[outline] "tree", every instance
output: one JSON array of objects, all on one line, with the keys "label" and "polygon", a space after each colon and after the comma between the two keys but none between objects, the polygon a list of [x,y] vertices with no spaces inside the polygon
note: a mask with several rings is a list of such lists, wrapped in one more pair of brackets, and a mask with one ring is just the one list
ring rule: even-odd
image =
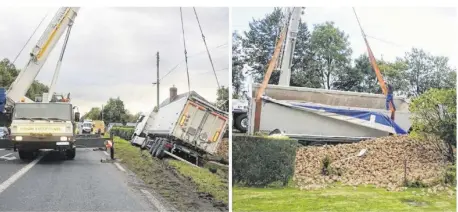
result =
[{"label": "tree", "polygon": [[406,53],[405,58],[408,65],[408,69],[407,76],[409,83],[408,96],[416,96],[420,95],[425,92],[431,88],[452,88],[456,86],[456,70],[455,70],[448,66],[448,57],[434,56],[428,53],[421,49],[413,48],[410,52]]},{"label": "tree", "polygon": [[132,115],[131,120],[130,118],[130,122],[136,122],[141,115],[142,115],[141,112],[137,112],[136,114]]},{"label": "tree", "polygon": [[133,122],[135,123],[140,115],[142,114],[139,112],[135,114],[133,114],[128,111],[126,111],[126,113],[124,117],[123,116],[125,123],[129,122]]},{"label": "tree", "polygon": [[[413,99],[409,107],[409,109],[413,115],[412,118],[412,124],[413,134],[419,136],[424,137],[430,134],[434,135],[447,142],[449,152],[453,157],[453,151],[452,146],[456,146],[456,130],[457,126],[456,121],[456,88],[451,89],[431,89],[419,96]],[[454,162],[454,158],[450,158]]]},{"label": "tree", "polygon": [[[382,93],[381,87],[374,70],[367,55],[364,54],[355,59],[353,67],[344,67],[341,71],[337,72],[337,80],[333,83],[333,87],[338,90],[372,93]],[[382,60],[377,61],[378,67],[384,79],[394,87],[396,95],[406,95],[408,90],[407,69],[407,63],[401,58],[397,58],[395,62],[391,62]]]},{"label": "tree", "polygon": [[217,106],[220,110],[228,112],[229,110],[229,92],[227,87],[222,86],[222,87],[217,90],[217,100],[216,104]]},{"label": "tree", "polygon": [[299,26],[299,32],[297,36],[298,37],[296,43],[294,52],[293,57],[291,69],[291,81],[290,85],[299,87],[320,88],[321,86],[321,78],[315,62],[313,59],[313,55],[310,46],[310,34],[308,28],[306,24],[301,22]]},{"label": "tree", "polygon": [[[244,36],[242,39],[242,44],[244,57],[244,61],[253,77],[255,82],[262,82],[270,60],[272,56],[278,39],[282,30],[282,21],[284,18],[281,8],[275,8],[273,12],[266,15],[263,19],[255,20],[249,23],[250,30],[244,32]],[[297,64],[301,63],[304,64],[306,51],[308,43],[309,33],[306,23],[300,22],[292,64],[292,73],[297,77],[302,77],[300,80],[294,81],[292,79],[292,83],[299,84],[306,84],[307,82],[306,74],[295,71],[307,68]],[[274,70],[268,84],[278,84],[280,72]]]},{"label": "tree", "polygon": [[354,67],[348,66],[344,67],[341,67],[341,69],[336,75],[337,80],[332,83],[332,87],[337,90],[349,91],[360,92],[366,92],[368,91],[364,91],[362,84],[364,80],[364,74],[361,70]]},{"label": "tree", "polygon": [[337,72],[347,71],[351,60],[352,49],[350,48],[350,44],[348,40],[348,36],[342,31],[335,27],[333,22],[326,22],[323,24],[316,24],[312,33],[310,40],[313,57],[316,62],[317,67],[314,69],[319,71],[322,78],[322,86],[327,89],[331,89],[332,85],[336,79]]},{"label": "tree", "polygon": [[124,104],[122,100],[118,97],[119,98],[110,98],[107,103],[104,107],[103,109],[104,121],[108,123],[119,122],[125,123],[126,121],[126,116],[127,112],[124,106]]},{"label": "tree", "polygon": [[[0,62],[0,86],[2,87],[9,88],[10,86],[14,81],[18,75],[20,71],[19,69],[16,69],[15,65],[12,63],[6,58],[1,61]],[[35,80],[27,91],[26,96],[31,99],[34,100],[36,95],[41,95],[44,93],[49,91],[49,87],[43,84],[36,80]]]},{"label": "tree", "polygon": [[363,54],[354,60],[354,67],[346,67],[342,71],[338,72],[336,78],[338,79],[333,83],[333,87],[338,90],[350,91],[372,93],[380,93],[381,89],[376,77],[375,73],[371,65],[368,56],[365,54]]},{"label": "tree", "polygon": [[90,111],[83,115],[82,117],[83,121],[85,119],[97,120],[101,120],[102,116],[101,118],[101,109],[98,107],[92,107]]},{"label": "tree", "polygon": [[[407,95],[408,93],[408,85],[409,83],[407,77],[408,64],[402,59],[401,58],[397,58],[395,62],[378,61],[377,63],[381,73],[386,81],[392,85],[395,93],[397,95]],[[379,87],[379,92],[382,93],[380,85],[378,85]]]},{"label": "tree", "polygon": [[238,98],[241,93],[242,93],[244,76],[243,73],[243,65],[244,67],[243,59],[241,53],[242,52],[241,47],[241,38],[236,31],[232,35],[232,78],[233,98]]}]

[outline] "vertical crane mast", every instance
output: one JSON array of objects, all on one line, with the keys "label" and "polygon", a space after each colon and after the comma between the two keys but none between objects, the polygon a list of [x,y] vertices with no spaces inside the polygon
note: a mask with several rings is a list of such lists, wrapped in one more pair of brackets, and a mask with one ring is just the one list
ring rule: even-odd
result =
[{"label": "vertical crane mast", "polygon": [[73,21],[76,18],[79,7],[64,7],[59,9],[34,48],[30,54],[30,58],[27,64],[12,84],[7,92],[7,106],[10,106],[22,99],[40,71],[42,67],[48,58],[50,52],[52,51],[64,32]]},{"label": "vertical crane mast", "polygon": [[294,50],[300,21],[300,17],[303,13],[303,8],[298,7],[294,7],[290,10],[291,12],[291,17],[288,23],[289,23],[288,28],[287,35],[283,52],[282,51],[280,70],[281,71],[278,85],[289,86],[290,84],[291,72],[291,68]]}]

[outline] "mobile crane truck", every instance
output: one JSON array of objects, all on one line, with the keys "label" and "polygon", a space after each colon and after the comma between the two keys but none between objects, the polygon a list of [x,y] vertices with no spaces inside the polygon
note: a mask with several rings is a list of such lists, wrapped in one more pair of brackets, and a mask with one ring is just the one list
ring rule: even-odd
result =
[{"label": "mobile crane truck", "polygon": [[[74,110],[78,108],[70,103],[70,94],[66,98],[53,92],[72,25],[77,15],[79,8],[64,7],[60,8],[31,52],[29,61],[25,67],[19,74],[6,92],[4,100],[3,109],[0,113],[1,122],[5,125],[10,127],[11,132],[10,136],[10,140],[0,142],[0,148],[9,148],[12,146],[18,152],[21,159],[31,159],[35,157],[40,149],[50,149],[65,152],[68,159],[74,159],[76,151],[75,150],[77,144],[83,147],[104,147],[104,139],[84,139],[77,141],[75,134],[76,123],[80,118],[80,113]],[[67,30],[66,36],[62,51],[60,55],[50,88],[48,93],[44,93],[42,97],[35,99],[35,102],[24,96],[30,87],[44,64],[65,30]]]}]

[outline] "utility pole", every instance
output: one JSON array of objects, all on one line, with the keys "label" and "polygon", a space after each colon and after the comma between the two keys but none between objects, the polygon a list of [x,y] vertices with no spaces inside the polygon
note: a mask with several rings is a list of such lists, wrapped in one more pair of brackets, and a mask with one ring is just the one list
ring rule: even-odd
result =
[{"label": "utility pole", "polygon": [[157,52],[157,83],[156,81],[157,89],[157,110],[159,110],[159,106],[160,102],[159,97],[159,90],[160,86],[159,77],[160,77],[159,72],[159,60],[160,62],[159,56],[159,52]]},{"label": "utility pole", "polygon": [[102,121],[104,121],[103,116],[103,104],[102,104],[101,117]]}]

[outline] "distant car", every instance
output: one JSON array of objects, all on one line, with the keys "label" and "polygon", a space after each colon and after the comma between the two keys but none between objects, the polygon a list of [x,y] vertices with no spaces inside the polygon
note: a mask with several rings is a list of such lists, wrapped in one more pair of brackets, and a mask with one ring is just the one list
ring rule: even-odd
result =
[{"label": "distant car", "polygon": [[0,139],[7,139],[9,135],[9,131],[7,127],[0,127]]}]

